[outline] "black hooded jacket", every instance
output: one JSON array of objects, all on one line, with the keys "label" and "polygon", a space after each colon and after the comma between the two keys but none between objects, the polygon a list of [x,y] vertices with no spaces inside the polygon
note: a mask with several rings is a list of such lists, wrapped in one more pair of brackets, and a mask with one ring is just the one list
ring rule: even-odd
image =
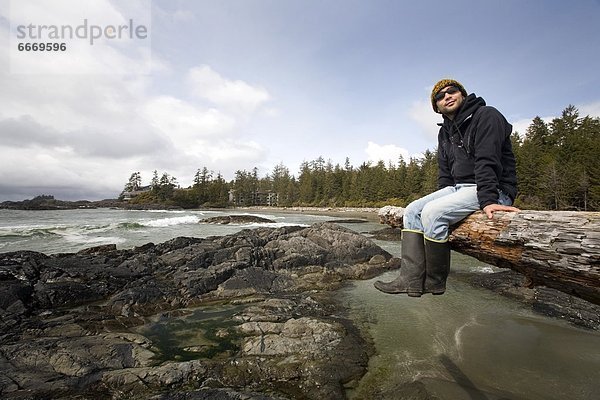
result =
[{"label": "black hooded jacket", "polygon": [[462,183],[476,183],[478,200],[481,208],[498,202],[498,189],[502,191],[514,200],[517,193],[516,164],[510,138],[512,127],[500,112],[493,107],[487,106],[483,98],[470,94],[464,101],[453,120],[445,116],[438,135],[438,158],[439,172],[438,183],[440,188],[451,186]]}]

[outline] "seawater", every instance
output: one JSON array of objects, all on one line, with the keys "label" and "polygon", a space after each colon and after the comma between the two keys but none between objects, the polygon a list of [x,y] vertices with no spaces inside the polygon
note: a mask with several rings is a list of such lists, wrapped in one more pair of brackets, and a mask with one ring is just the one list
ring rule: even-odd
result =
[{"label": "seawater", "polygon": [[[352,319],[372,337],[377,353],[370,361],[368,371],[357,388],[349,391],[349,399],[371,399],[371,393],[381,390],[388,393],[404,383],[420,381],[427,391],[441,400],[531,400],[600,399],[600,333],[574,326],[565,321],[536,314],[521,303],[482,288],[476,288],[456,278],[460,272],[475,272],[488,273],[501,270],[459,253],[453,253],[447,292],[442,296],[425,295],[420,298],[382,294],[373,289],[374,280],[393,280],[399,272],[388,272],[374,279],[354,282],[340,292],[340,297],[350,310]],[[399,257],[401,244],[379,242],[381,246]],[[400,389],[397,399],[404,398]]]},{"label": "seawater", "polygon": [[[376,353],[369,362],[368,372],[354,389],[347,391],[350,399],[372,399],[371,393],[388,391],[407,383],[418,381],[431,393],[441,400],[560,399],[597,399],[600,392],[600,333],[575,327],[564,321],[535,314],[522,304],[484,289],[475,288],[455,278],[459,272],[487,273],[499,270],[469,257],[454,252],[447,293],[442,296],[427,295],[419,298],[381,294],[372,287],[375,279],[392,280],[398,272],[394,271],[370,280],[352,282],[334,295],[348,308],[351,317],[367,336],[372,338]],[[180,236],[203,237],[232,234],[242,229],[264,226],[309,225],[316,222],[336,220],[333,216],[239,210],[225,211],[135,211],[111,209],[34,211],[0,210],[0,252],[31,250],[49,254],[78,251],[88,247],[114,243],[119,248],[129,248],[150,242],[158,243]],[[209,331],[211,319],[220,313],[196,311],[173,326],[181,326],[180,334],[170,331],[165,335],[162,321],[155,322],[149,334],[158,345],[166,337],[182,337],[181,343],[169,342],[164,357],[184,358],[190,356],[190,347],[206,345],[206,335],[193,336],[189,330]],[[222,225],[199,224],[200,219],[230,214],[247,214],[261,216],[276,221],[270,224]],[[341,224],[360,233],[381,229],[381,225],[370,222],[359,224]],[[392,254],[399,256],[401,243],[375,241]]]},{"label": "seawater", "polygon": [[[232,234],[243,229],[249,229],[261,226],[279,227],[289,225],[307,226],[314,222],[331,220],[335,217],[288,214],[252,213],[245,211],[228,212],[204,210],[182,211],[153,210],[89,209],[40,211],[15,210],[0,209],[0,252],[23,250],[29,250],[52,254],[66,252],[75,252],[89,247],[115,243],[118,248],[130,248],[151,242],[158,243],[180,236],[201,237]],[[272,219],[274,223],[236,225],[200,224],[201,219],[228,214],[250,214]]]}]

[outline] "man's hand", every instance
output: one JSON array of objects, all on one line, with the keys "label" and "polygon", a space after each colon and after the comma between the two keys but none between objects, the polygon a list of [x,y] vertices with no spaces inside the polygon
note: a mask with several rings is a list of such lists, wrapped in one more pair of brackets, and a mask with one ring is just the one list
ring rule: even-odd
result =
[{"label": "man's hand", "polygon": [[493,219],[493,213],[497,211],[500,211],[517,212],[521,210],[515,207],[496,204],[489,204],[483,208],[483,210],[486,214],[489,219]]}]

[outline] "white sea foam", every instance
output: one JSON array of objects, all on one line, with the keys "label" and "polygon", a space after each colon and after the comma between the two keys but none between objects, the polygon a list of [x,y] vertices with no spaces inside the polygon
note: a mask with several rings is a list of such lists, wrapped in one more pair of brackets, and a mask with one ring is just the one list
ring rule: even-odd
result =
[{"label": "white sea foam", "polygon": [[3,243],[0,242],[0,250],[6,247],[11,246],[18,246],[23,243],[27,243],[28,240],[26,239],[24,240],[12,240],[11,242]]},{"label": "white sea foam", "polygon": [[127,242],[125,238],[113,236],[108,236],[110,237],[88,237],[86,242],[83,243],[92,244],[119,244]]},{"label": "white sea foam", "polygon": [[127,240],[121,237],[115,236],[92,236],[85,234],[78,230],[71,230],[59,233],[65,241],[75,243],[89,245],[112,244],[118,244],[123,243]]},{"label": "white sea foam", "polygon": [[188,215],[188,216],[175,217],[165,218],[155,220],[147,221],[139,221],[139,224],[144,226],[151,227],[163,227],[179,225],[186,224],[197,224],[201,219],[197,216]]},{"label": "white sea foam", "polygon": [[60,227],[65,227],[63,226],[52,226],[37,224],[27,224],[25,225],[9,225],[0,227],[0,231],[9,230],[19,230],[38,229],[48,229]]},{"label": "white sea foam", "polygon": [[457,354],[459,360],[462,359],[462,351],[463,339],[462,337],[464,329],[472,326],[479,325],[477,321],[475,316],[471,316],[471,318],[465,323],[456,329],[454,336],[455,347]]},{"label": "white sea foam", "polygon": [[98,232],[105,232],[113,230],[115,226],[115,224],[110,224],[108,225],[86,225],[81,228],[85,230],[85,231],[97,233]]}]

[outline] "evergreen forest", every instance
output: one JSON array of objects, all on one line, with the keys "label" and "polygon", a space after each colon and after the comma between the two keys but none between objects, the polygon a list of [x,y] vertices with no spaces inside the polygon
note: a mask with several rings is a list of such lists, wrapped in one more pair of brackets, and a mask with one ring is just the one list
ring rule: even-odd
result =
[{"label": "evergreen forest", "polygon": [[[334,164],[322,157],[301,163],[298,173],[294,175],[286,165],[279,164],[265,176],[259,176],[258,168],[237,171],[233,180],[228,182],[220,175],[204,167],[197,170],[191,187],[181,188],[174,177],[165,172],[160,176],[155,170],[149,186],[142,186],[142,178],[139,172],[134,172],[125,186],[121,199],[132,193],[137,194],[128,201],[135,204],[156,203],[186,208],[264,205],[283,206],[356,207],[380,207],[386,205],[406,206],[410,201],[437,190],[437,150],[426,150],[421,158],[399,159],[397,163],[367,162],[355,167],[347,157],[344,165]],[[569,105],[560,116],[548,123],[537,116],[525,132],[513,132],[511,139],[516,159],[519,191],[515,206],[525,209],[548,210],[577,210],[600,211],[600,118],[587,116],[581,117],[576,107]]]}]

